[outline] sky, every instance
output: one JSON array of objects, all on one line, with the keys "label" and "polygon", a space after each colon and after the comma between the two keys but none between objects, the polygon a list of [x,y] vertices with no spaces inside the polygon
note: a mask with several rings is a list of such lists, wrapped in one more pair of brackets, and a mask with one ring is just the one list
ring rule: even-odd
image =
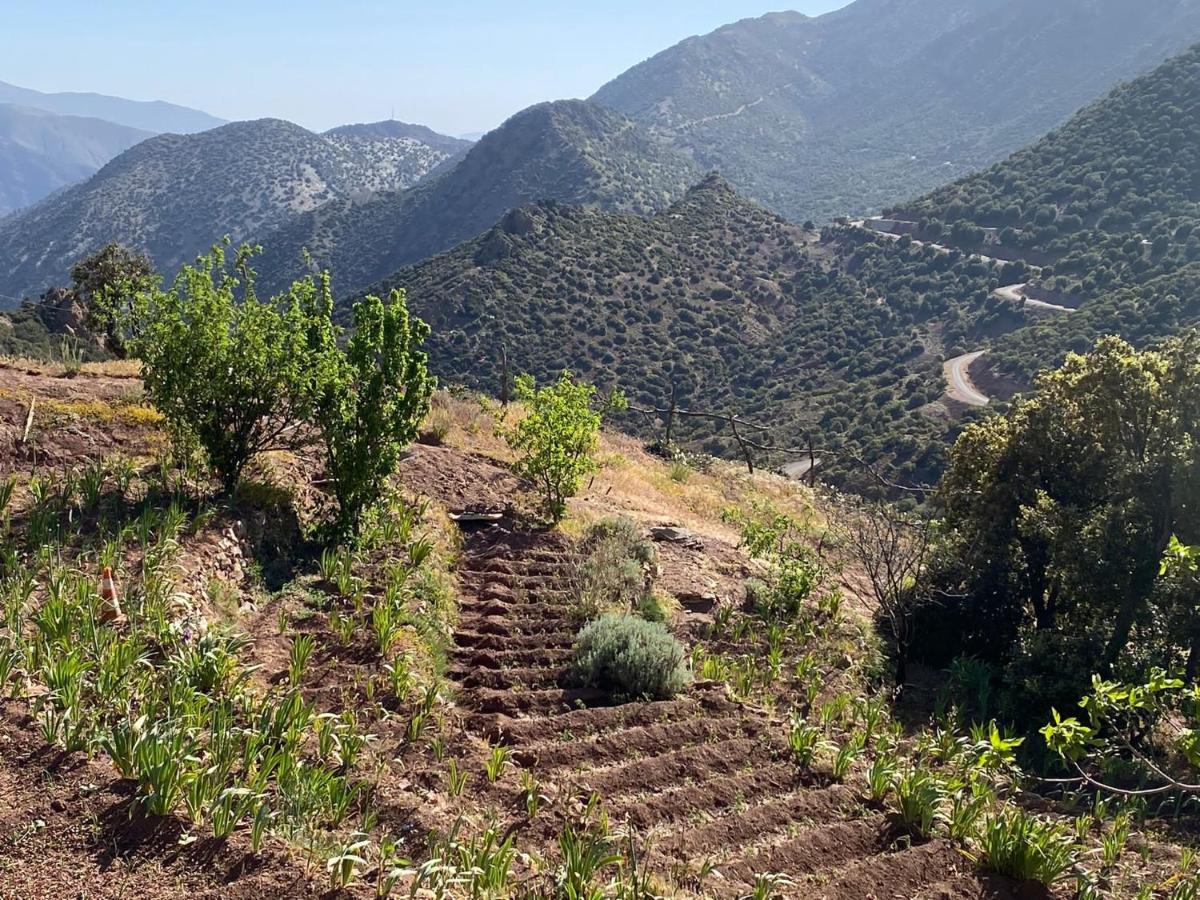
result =
[{"label": "sky", "polygon": [[91,91],[135,99],[160,99],[198,108],[225,119],[284,118],[316,131],[347,123],[393,118],[424,124],[451,135],[489,130],[519,110],[538,101],[587,96],[627,68],[690,35],[702,34],[729,22],[786,7],[814,16],[845,5],[849,0],[576,0],[426,0],[422,3],[373,0],[244,0],[240,3],[186,0],[0,0],[0,20],[8,37],[0,66],[0,80],[43,91]]}]

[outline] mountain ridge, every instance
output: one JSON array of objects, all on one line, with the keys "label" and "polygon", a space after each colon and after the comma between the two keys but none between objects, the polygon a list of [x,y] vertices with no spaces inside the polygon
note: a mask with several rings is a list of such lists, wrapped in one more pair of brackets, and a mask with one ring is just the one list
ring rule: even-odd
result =
[{"label": "mountain ridge", "polygon": [[175,268],[226,235],[235,241],[257,239],[295,216],[331,200],[402,187],[419,179],[446,156],[411,139],[357,140],[319,135],[278,118],[233,123],[192,135],[162,134],[149,138],[111,160],[92,177],[0,221],[0,295],[33,295],[64,281],[71,266],[83,255],[112,240],[146,252],[169,278]]},{"label": "mountain ridge", "polygon": [[722,170],[742,191],[797,221],[877,210],[994,162],[1044,134],[1122,80],[1141,74],[1200,38],[1200,7],[1193,3],[1153,0],[1135,9],[1119,0],[1070,0],[1048,5],[1032,0],[985,0],[966,6],[953,0],[861,0],[819,17],[779,14],[744,20],[686,40],[651,57],[601,87],[590,99],[621,111],[710,168]]},{"label": "mountain ridge", "polygon": [[202,111],[160,100],[142,101],[91,92],[43,92],[0,81],[0,103],[13,103],[41,109],[58,114],[97,118],[146,131],[161,133],[169,132],[192,133],[223,125],[226,121]]},{"label": "mountain ridge", "polygon": [[545,102],[523,110],[475,143],[455,166],[405,192],[383,192],[361,200],[345,199],[307,213],[262,239],[265,251],[258,263],[264,289],[279,291],[303,271],[302,256],[309,252],[316,264],[336,272],[344,289],[362,288],[404,265],[443,251],[487,229],[515,205],[543,198],[598,205],[604,208],[647,214],[682,194],[699,173],[689,161],[663,149],[623,116],[583,100]]}]

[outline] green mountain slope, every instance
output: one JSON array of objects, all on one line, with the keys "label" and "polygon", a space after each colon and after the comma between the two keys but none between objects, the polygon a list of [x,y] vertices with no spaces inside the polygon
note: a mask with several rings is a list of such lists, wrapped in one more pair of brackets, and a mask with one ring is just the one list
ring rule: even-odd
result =
[{"label": "green mountain slope", "polygon": [[[432,324],[430,348],[434,369],[444,378],[495,392],[500,387],[502,346],[512,372],[529,371],[544,379],[566,367],[605,386],[619,384],[639,405],[664,406],[674,381],[680,406],[742,415],[772,427],[761,442],[795,447],[809,437],[829,452],[822,470],[842,483],[866,486],[873,481],[850,457],[868,457],[914,479],[931,477],[940,467],[943,420],[927,414],[942,397],[940,320],[958,303],[982,304],[998,277],[986,265],[914,248],[903,258],[875,243],[827,243],[737,195],[720,176],[709,176],[679,202],[649,219],[547,202],[514,209],[489,231],[445,253],[401,270],[374,287],[378,291],[404,286],[412,309]],[[710,422],[679,429],[693,448],[729,453],[733,440]],[[644,427],[642,418],[631,417],[629,428]]]},{"label": "green mountain slope", "polygon": [[57,115],[41,110],[0,103],[0,217],[35,202],[64,186],[88,177],[116,155],[149,137],[151,133],[97,119]]},{"label": "green mountain slope", "polygon": [[35,294],[65,279],[71,265],[88,252],[112,240],[147,251],[160,269],[168,273],[226,234],[236,241],[260,237],[293,218],[335,199],[406,187],[444,159],[446,154],[408,138],[325,137],[278,119],[231,124],[195,135],[161,135],[141,143],[111,161],[92,177],[0,222],[0,293],[12,297]]},{"label": "green mountain slope", "polygon": [[814,19],[787,12],[743,21],[685,41],[630,69],[595,93],[593,100],[626,113],[693,156],[702,166],[719,170],[744,192],[797,221],[877,209],[992,163],[1056,126],[1118,82],[1146,71],[1200,38],[1200,5],[1178,0],[1150,0],[1135,4],[1120,0],[974,0],[858,0],[846,8]]},{"label": "green mountain slope", "polygon": [[1068,349],[1083,349],[1103,333],[1119,333],[1141,342],[1197,323],[1193,288],[1200,262],[1200,49],[1198,45],[1079,113],[1067,125],[987,171],[948,186],[897,210],[896,215],[920,222],[922,235],[942,234],[941,240],[994,255],[1024,258],[1039,265],[1025,291],[1077,311],[1039,318],[1035,326],[997,340],[992,365],[1026,382],[1038,368],[1057,362]]},{"label": "green mountain slope", "polygon": [[408,264],[445,250],[491,226],[511,207],[542,199],[594,205],[613,210],[648,213],[679,197],[699,174],[689,161],[658,145],[625,117],[583,101],[560,101],[527,108],[481,139],[451,170],[410,190],[328,203],[261,239],[266,251],[258,264],[263,287],[277,291],[300,272],[303,252],[307,250],[318,264],[336,272],[343,289],[361,288]]}]

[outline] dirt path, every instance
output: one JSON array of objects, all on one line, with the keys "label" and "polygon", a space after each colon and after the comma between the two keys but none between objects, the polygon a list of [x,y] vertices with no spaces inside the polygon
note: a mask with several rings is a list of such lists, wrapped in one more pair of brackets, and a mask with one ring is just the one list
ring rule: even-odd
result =
[{"label": "dirt path", "polygon": [[1000,287],[994,291],[994,295],[1003,300],[1009,301],[1019,306],[1023,304],[1028,307],[1066,313],[1075,312],[1072,308],[1028,297],[1024,292],[1026,283],[1018,284]]},{"label": "dirt path", "polygon": [[[871,227],[866,220],[854,220],[847,223],[851,226],[868,231],[872,234],[894,240],[899,240],[903,235],[876,229]],[[920,247],[928,247],[943,255],[951,253],[955,249],[936,243],[912,238],[912,245]],[[970,257],[984,262],[1003,265],[1007,261],[976,252],[960,251]]]},{"label": "dirt path", "polygon": [[970,366],[986,351],[975,351],[946,361],[943,367],[943,372],[949,386],[947,394],[950,398],[972,406],[985,406],[989,404],[990,398],[980,392],[971,381],[969,372]]},{"label": "dirt path", "polygon": [[[509,745],[515,764],[532,772],[547,797],[576,797],[598,791],[614,825],[631,825],[651,846],[651,867],[662,873],[697,872],[706,862],[715,868],[698,890],[705,897],[732,898],[750,895],[758,873],[786,873],[796,885],[788,896],[858,900],[868,896],[882,898],[1012,896],[1003,890],[996,893],[947,843],[937,841],[909,848],[897,843],[893,822],[880,810],[863,804],[855,787],[821,781],[796,767],[785,744],[786,726],[763,710],[730,701],[722,685],[701,682],[675,700],[608,706],[602,695],[569,687],[565,677],[576,627],[568,614],[570,578],[577,560],[562,537],[496,532],[469,538],[460,571],[462,607],[450,675],[459,685],[459,702],[469,711],[468,728],[489,742]],[[554,841],[554,824],[537,819],[526,830],[526,840],[540,828],[548,845]]]},{"label": "dirt path", "polygon": [[741,116],[745,111],[761,104],[770,96],[793,87],[795,83],[789,83],[776,88],[752,101],[744,103],[734,110],[729,112],[705,116],[695,120],[687,121],[671,127],[671,131],[681,131],[715,121]]}]

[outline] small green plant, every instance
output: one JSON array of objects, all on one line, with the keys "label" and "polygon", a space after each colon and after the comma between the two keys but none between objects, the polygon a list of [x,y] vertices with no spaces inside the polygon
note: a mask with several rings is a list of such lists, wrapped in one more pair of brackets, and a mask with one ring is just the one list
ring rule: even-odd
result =
[{"label": "small green plant", "polygon": [[897,759],[893,753],[880,753],[872,760],[867,769],[866,776],[870,799],[877,803],[883,801],[890,791],[897,772]]},{"label": "small green plant", "polygon": [[861,734],[855,734],[849,741],[838,750],[834,757],[832,769],[832,775],[835,781],[840,782],[844,781],[852,766],[862,752],[863,747]]},{"label": "small green plant", "polygon": [[294,687],[299,686],[309,658],[314,648],[314,640],[311,635],[303,634],[293,638],[289,653],[289,667],[288,671],[289,683]]},{"label": "small green plant", "polygon": [[1075,861],[1074,845],[1066,829],[1060,825],[1044,821],[1018,808],[1010,806],[985,818],[977,838],[978,848],[973,857],[982,868],[1014,878],[1037,881],[1048,886],[1062,878],[1070,869]]},{"label": "small green plant", "polygon": [[823,745],[823,732],[819,727],[809,724],[800,714],[794,714],[792,719],[788,737],[788,744],[798,765],[804,768],[811,766],[817,752]]},{"label": "small green plant", "polygon": [[82,371],[83,357],[77,341],[73,341],[65,337],[61,340],[60,355],[64,378],[75,378]]},{"label": "small green plant", "polygon": [[682,646],[662,624],[649,622],[634,616],[606,615],[584,627],[576,638],[571,667],[573,679],[583,686],[605,690],[620,698],[646,698],[667,699],[681,691],[691,680],[686,654]]},{"label": "small green plant", "polygon": [[355,879],[359,870],[368,864],[363,855],[370,844],[368,837],[361,833],[354,833],[346,844],[341,847],[336,854],[329,858],[326,865],[331,888],[338,890],[348,887]]},{"label": "small green plant", "polygon": [[539,810],[544,797],[541,793],[541,786],[530,770],[524,769],[521,774],[522,782],[522,795],[524,799],[527,814],[529,819],[535,818]]},{"label": "small green plant", "polygon": [[786,896],[784,890],[794,886],[794,882],[783,873],[761,873],[755,875],[751,892],[748,896],[749,900],[772,900]]},{"label": "small green plant", "polygon": [[1105,870],[1111,870],[1117,863],[1128,841],[1130,830],[1130,815],[1126,812],[1122,812],[1113,818],[1108,828],[1101,836],[1101,852],[1102,865]]},{"label": "small green plant", "polygon": [[526,406],[526,414],[514,427],[503,433],[509,446],[520,454],[514,470],[535,484],[542,495],[545,511],[556,524],[566,512],[566,500],[578,492],[584,476],[595,470],[594,452],[597,446],[603,411],[622,409],[626,405],[623,395],[614,392],[606,401],[604,410],[597,412],[592,408],[595,386],[574,381],[570,372],[564,371],[555,384],[538,389],[532,376],[522,375],[516,379],[515,398]]},{"label": "small green plant", "polygon": [[510,751],[508,747],[500,745],[492,747],[490,755],[485,767],[487,779],[490,784],[495,784],[502,775],[509,761]]},{"label": "small green plant", "polygon": [[944,806],[947,800],[947,791],[941,780],[934,773],[919,767],[909,769],[895,781],[894,786],[900,822],[913,837],[927,839],[933,835],[935,827],[945,819]]},{"label": "small green plant", "polygon": [[448,763],[447,776],[447,785],[450,795],[454,797],[460,797],[465,788],[468,778],[468,772],[464,769],[460,769],[457,759],[451,758]]}]

